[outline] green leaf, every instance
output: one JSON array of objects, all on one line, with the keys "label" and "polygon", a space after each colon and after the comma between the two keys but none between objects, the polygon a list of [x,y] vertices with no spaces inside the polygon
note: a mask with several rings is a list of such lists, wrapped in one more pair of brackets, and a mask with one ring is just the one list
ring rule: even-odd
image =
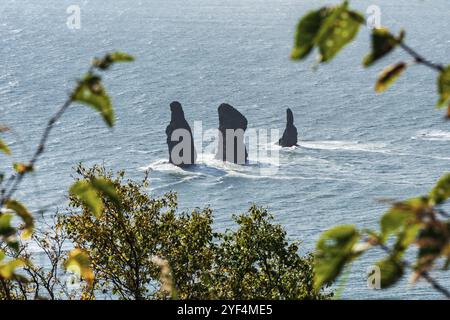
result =
[{"label": "green leaf", "polygon": [[348,9],[348,3],[346,0],[342,5],[334,7],[325,7],[318,10],[310,12],[301,19],[297,27],[294,45],[291,55],[292,59],[305,59],[316,45],[319,49],[320,55],[320,62],[325,62],[329,61],[336,56],[338,52],[354,39],[358,32],[361,24],[365,21],[363,16],[357,12]]},{"label": "green leaf", "polygon": [[84,79],[80,81],[72,97],[75,102],[78,102],[89,106],[100,112],[104,120],[109,127],[113,127],[115,119],[113,107],[111,103],[110,99],[103,86],[101,82],[101,78],[95,75],[88,73]]},{"label": "green leaf", "polygon": [[28,239],[32,234],[34,229],[34,221],[33,217],[24,205],[14,200],[8,200],[6,203],[6,208],[7,208],[14,211],[23,221],[25,225],[24,230],[22,234],[22,238],[24,239]]},{"label": "green leaf", "polygon": [[402,257],[405,252],[411,244],[415,242],[420,231],[422,226],[419,224],[410,224],[405,227],[405,229],[398,233],[397,240],[394,246],[393,251],[394,249],[394,254],[399,257]]},{"label": "green leaf", "polygon": [[381,288],[384,289],[389,287],[395,284],[402,276],[404,272],[404,267],[400,260],[394,256],[391,256],[386,259],[380,261],[376,264],[380,269],[380,277],[381,275],[380,282]]},{"label": "green leaf", "polygon": [[12,154],[11,153],[9,148],[7,144],[1,139],[0,140],[0,151],[8,155]]},{"label": "green leaf", "polygon": [[395,64],[388,67],[383,70],[379,77],[375,87],[375,91],[379,93],[383,92],[389,88],[398,78],[405,70],[407,66],[405,62],[402,62]]},{"label": "green leaf", "polygon": [[404,229],[407,223],[411,221],[415,218],[415,213],[411,211],[397,207],[393,207],[382,216],[381,221],[381,238],[383,242],[387,240],[391,234],[395,234],[400,231]]},{"label": "green leaf", "polygon": [[13,215],[8,213],[5,213],[0,215],[0,236],[7,238],[15,234],[16,230],[16,229],[11,226],[11,221],[13,217]]},{"label": "green leaf", "polygon": [[368,67],[375,63],[378,60],[382,58],[388,54],[398,45],[403,41],[404,35],[402,31],[398,37],[393,36],[387,29],[383,28],[377,28],[372,31],[372,52],[364,58],[363,65],[366,67]]},{"label": "green leaf", "polygon": [[306,58],[315,46],[316,37],[319,32],[321,26],[329,11],[329,8],[322,8],[318,10],[310,12],[302,18],[298,24],[295,37],[294,47],[291,53],[291,59],[298,60]]},{"label": "green leaf", "polygon": [[71,194],[79,198],[82,203],[89,208],[96,217],[100,216],[103,210],[104,206],[103,202],[101,198],[98,194],[96,190],[88,180],[82,180],[73,184],[69,190],[70,194]]},{"label": "green leaf", "polygon": [[91,180],[82,180],[78,181],[72,185],[69,192],[73,195],[79,198],[92,212],[96,217],[100,216],[104,208],[104,204],[100,194],[101,193],[110,200],[116,204],[120,204],[120,200],[118,195],[112,182],[102,178],[96,178]]},{"label": "green leaf", "polygon": [[15,235],[16,235],[17,229],[11,226],[11,221],[13,217],[13,215],[8,213],[4,213],[0,215],[0,237],[6,242],[7,246],[15,251],[19,251],[19,243]]},{"label": "green leaf", "polygon": [[20,267],[26,265],[25,261],[24,261],[20,259],[13,259],[4,264],[0,264],[0,278],[9,279],[11,279],[14,275],[15,270]]},{"label": "green leaf", "polygon": [[315,263],[314,267],[315,275],[314,285],[316,290],[318,290],[325,284],[332,282],[341,272],[346,264],[352,260],[353,256],[352,250],[355,245],[360,239],[360,235],[354,226],[348,225],[344,225],[335,227],[323,233],[316,246]]},{"label": "green leaf", "polygon": [[78,248],[71,250],[67,259],[64,264],[64,267],[69,271],[71,271],[77,274],[89,283],[92,284],[94,278],[94,274],[91,268],[91,263],[88,254],[84,251]]},{"label": "green leaf", "polygon": [[430,205],[437,205],[441,204],[447,200],[450,196],[450,174],[446,174],[446,175],[440,178],[440,179],[430,193],[429,196]]},{"label": "green leaf", "polygon": [[438,102],[437,105],[438,108],[442,107],[450,102],[450,66],[447,66],[440,74],[438,78],[438,90],[440,97]]},{"label": "green leaf", "polygon": [[327,17],[323,23],[317,38],[317,44],[319,48],[320,55],[320,62],[327,62],[331,60],[348,44],[354,39],[358,32],[361,24],[365,21],[363,16],[356,12],[348,10],[348,3],[344,1],[344,4],[334,9],[332,13]]},{"label": "green leaf", "polygon": [[110,54],[110,59],[111,57],[112,62],[116,63],[117,62],[131,62],[135,60],[134,57],[126,53],[120,52],[115,52]]},{"label": "green leaf", "polygon": [[119,196],[116,191],[114,184],[110,181],[106,179],[100,178],[96,178],[91,180],[91,183],[94,188],[105,196],[111,201],[118,206],[121,204]]}]

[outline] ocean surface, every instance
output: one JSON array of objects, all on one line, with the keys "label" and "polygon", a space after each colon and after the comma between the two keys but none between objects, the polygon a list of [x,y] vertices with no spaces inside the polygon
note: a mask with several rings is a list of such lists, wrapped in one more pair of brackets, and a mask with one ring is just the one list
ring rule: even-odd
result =
[{"label": "ocean surface", "polygon": [[[79,162],[86,164],[102,163],[114,170],[125,169],[129,178],[142,179],[145,170],[150,170],[150,192],[157,197],[171,190],[178,192],[181,211],[209,205],[214,209],[216,229],[233,228],[232,214],[244,213],[254,202],[273,211],[276,222],[284,224],[290,240],[302,241],[302,253],[312,250],[321,232],[337,224],[355,224],[360,227],[376,228],[381,215],[388,207],[379,198],[402,199],[426,193],[450,165],[450,123],[444,120],[442,111],[436,111],[436,73],[423,67],[412,65],[391,90],[381,95],[375,94],[373,88],[378,73],[390,63],[409,58],[399,50],[369,70],[361,67],[361,60],[369,50],[369,30],[363,27],[357,40],[333,61],[314,70],[314,57],[298,64],[289,60],[296,22],[309,9],[338,1],[262,0],[236,0],[60,1],[2,0],[0,7],[0,124],[10,126],[14,131],[1,136],[11,144],[14,157],[0,159],[2,172],[12,161],[26,161],[32,153],[48,119],[64,101],[77,80],[87,69],[92,57],[116,50],[128,51],[138,59],[132,64],[118,65],[105,74],[104,80],[116,107],[117,123],[112,131],[107,128],[97,113],[88,107],[76,105],[68,110],[51,134],[46,152],[38,163],[36,173],[25,180],[22,190],[16,195],[34,209],[46,208],[47,216],[64,209],[66,191],[73,180],[73,167]],[[207,154],[196,169],[184,171],[168,164],[165,128],[170,120],[169,103],[174,100],[182,102],[188,122],[202,121],[203,130],[218,128],[217,108],[223,101],[233,105],[247,117],[251,129],[285,129],[285,108],[293,109],[300,140],[300,148],[278,150],[279,158],[258,158],[252,165],[240,167],[215,161],[212,154]],[[428,58],[443,63],[449,61],[450,43],[447,0],[354,1],[353,6],[364,12],[370,4],[381,8],[381,23],[396,32],[405,27],[407,42]],[[408,284],[408,275],[394,288],[385,291],[369,290],[366,284],[366,270],[383,253],[374,252],[365,256],[352,267],[342,295],[346,299],[421,299],[442,298],[426,283]],[[67,7],[74,4],[81,7],[81,28],[73,31],[66,26]],[[450,289],[449,273],[434,272],[441,283]],[[269,167],[275,171],[260,170]]]}]

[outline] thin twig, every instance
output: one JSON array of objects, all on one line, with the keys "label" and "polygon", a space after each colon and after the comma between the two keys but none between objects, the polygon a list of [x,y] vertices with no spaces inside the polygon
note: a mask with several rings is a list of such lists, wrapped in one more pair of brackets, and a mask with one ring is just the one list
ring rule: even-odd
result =
[{"label": "thin twig", "polygon": [[[39,144],[31,159],[28,164],[32,168],[35,164],[41,155],[44,151],[46,143],[48,139],[49,135],[53,128],[55,123],[59,120],[74,100],[73,100],[72,95],[49,120],[42,136],[41,137]],[[3,206],[5,202],[11,198],[16,191],[26,173],[27,172],[20,172],[10,178],[13,180],[12,185],[10,189],[6,193],[6,195],[2,195],[0,203],[0,206]]]},{"label": "thin twig", "polygon": [[406,52],[414,58],[416,63],[424,65],[439,72],[442,72],[445,68],[442,64],[437,64],[428,60],[411,48],[403,42],[400,42],[400,47]]}]

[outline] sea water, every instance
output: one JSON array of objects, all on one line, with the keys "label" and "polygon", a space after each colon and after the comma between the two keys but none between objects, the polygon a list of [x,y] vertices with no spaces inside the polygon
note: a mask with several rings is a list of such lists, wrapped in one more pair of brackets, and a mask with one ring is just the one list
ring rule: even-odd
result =
[{"label": "sea water", "polygon": [[[0,0],[0,124],[9,126],[14,131],[1,136],[11,144],[13,158],[0,157],[2,171],[13,161],[26,161],[32,153],[48,119],[64,101],[77,80],[87,69],[92,57],[116,50],[127,51],[136,57],[135,63],[118,65],[104,74],[104,82],[113,100],[117,118],[116,126],[110,131],[95,111],[85,106],[72,106],[57,124],[50,137],[46,151],[38,163],[36,173],[26,179],[17,197],[34,209],[46,208],[46,215],[52,215],[57,209],[64,210],[67,190],[73,180],[73,168],[79,161],[87,165],[102,163],[114,170],[124,169],[130,178],[141,179],[148,169],[151,181],[149,191],[157,197],[171,190],[178,192],[181,211],[209,205],[214,209],[215,227],[219,230],[233,227],[232,214],[244,213],[253,203],[269,208],[277,222],[285,226],[290,241],[300,241],[302,254],[312,250],[321,232],[337,224],[355,224],[359,227],[376,228],[380,217],[387,207],[379,198],[403,199],[426,193],[450,166],[450,129],[441,112],[434,110],[437,97],[436,73],[423,67],[411,66],[392,88],[382,95],[375,95],[373,88],[378,74],[387,64],[411,58],[398,51],[369,69],[364,69],[360,62],[370,49],[368,28],[363,28],[355,42],[349,46],[333,61],[314,70],[314,57],[298,64],[289,60],[296,23],[307,10],[339,1],[261,0],[234,0],[62,1]],[[237,166],[216,161],[212,153],[205,154],[199,165],[191,170],[181,170],[168,163],[165,129],[170,120],[169,102],[175,100],[181,101],[188,122],[202,121],[203,129],[218,128],[217,106],[225,102],[234,106],[248,118],[249,128],[284,130],[286,108],[292,108],[299,133],[299,147],[277,151],[279,156],[255,159],[253,166]],[[382,24],[397,32],[404,26],[408,44],[430,59],[444,63],[449,60],[450,40],[448,33],[448,2],[444,0],[429,2],[402,0],[354,1],[353,6],[363,12],[371,5],[379,5]],[[407,276],[394,288],[384,291],[367,289],[366,270],[384,253],[374,252],[366,255],[352,267],[341,297],[360,299],[401,298],[422,299],[442,297],[426,283],[409,285]],[[80,6],[80,28],[69,28],[67,8],[72,5]],[[435,275],[445,287],[450,287],[450,275],[436,271]],[[262,170],[265,166],[276,170],[275,174]]]}]

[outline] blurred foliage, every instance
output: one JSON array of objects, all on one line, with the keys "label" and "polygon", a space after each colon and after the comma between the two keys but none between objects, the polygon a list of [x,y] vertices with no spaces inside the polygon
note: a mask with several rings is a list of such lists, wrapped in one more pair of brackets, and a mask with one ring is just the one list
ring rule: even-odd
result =
[{"label": "blurred foliage", "polygon": [[[54,286],[59,282],[57,273],[58,267],[64,255],[59,246],[59,236],[54,238],[56,246],[50,250],[46,243],[47,239],[38,238],[34,237],[35,221],[33,216],[28,210],[25,205],[13,198],[24,177],[34,171],[34,165],[45,149],[46,142],[54,125],[75,101],[89,106],[99,111],[107,125],[111,127],[114,125],[114,110],[110,98],[101,82],[102,78],[95,70],[105,70],[110,68],[114,63],[134,61],[133,57],[125,53],[117,52],[105,55],[102,59],[94,59],[89,71],[77,85],[66,101],[48,122],[40,141],[30,161],[26,163],[15,163],[11,165],[13,174],[7,178],[5,172],[0,172],[0,299],[28,299],[29,297],[40,298],[39,287],[45,287],[49,298],[54,298]],[[88,183],[81,181],[71,187],[70,193],[83,201],[90,206],[93,214],[98,215],[103,210],[100,194],[107,196],[111,201],[120,202],[112,187],[105,181],[93,180]],[[77,248],[68,254],[67,260],[64,264],[68,269],[76,272],[91,284],[93,280],[93,275],[87,255]],[[26,243],[21,242],[20,237],[23,241],[31,238],[46,254],[53,271],[47,272],[33,264],[31,255],[26,250]],[[6,142],[0,138],[0,151],[5,155],[11,155],[11,151]],[[0,132],[5,133],[9,131],[8,127],[1,125]],[[22,223],[16,223],[15,217],[19,218]],[[32,278],[24,277],[25,273]],[[59,251],[55,252],[58,247]]]},{"label": "blurred foliage", "polygon": [[[13,198],[24,177],[34,171],[36,161],[44,151],[49,134],[55,124],[73,103],[84,104],[98,111],[107,125],[112,128],[115,121],[113,105],[97,71],[108,70],[114,63],[134,61],[134,57],[117,51],[94,60],[86,75],[80,80],[68,99],[48,122],[37,148],[30,161],[12,164],[13,174],[6,179],[3,172],[0,176],[0,200],[2,210],[0,214],[0,299],[94,299],[101,297],[128,299],[290,299],[325,299],[331,297],[332,293],[314,290],[313,283],[312,256],[298,256],[298,244],[288,244],[285,231],[279,226],[272,224],[272,216],[264,209],[252,207],[247,215],[235,216],[238,230],[219,233],[212,232],[212,211],[208,208],[187,213],[177,213],[177,202],[175,194],[170,193],[158,199],[151,198],[145,191],[148,185],[147,177],[140,183],[124,179],[124,172],[114,175],[98,165],[87,169],[80,165],[76,169],[79,177],[69,189],[69,212],[59,214],[53,224],[37,227],[33,215],[24,205]],[[0,139],[0,150],[8,156],[11,152],[7,144]],[[346,18],[344,10],[337,15],[335,24],[340,25]],[[31,246],[40,248],[39,256],[32,252]],[[69,273],[75,273],[77,277],[67,278]],[[68,242],[74,249],[67,251]],[[333,53],[324,49],[326,55]],[[15,216],[22,222],[16,223]],[[330,26],[329,33],[335,26]]]},{"label": "blurred foliage", "polygon": [[[401,259],[409,247],[414,244],[417,248],[417,260],[411,267],[414,273],[411,279],[415,281],[425,275],[443,258],[445,262],[441,267],[447,271],[450,258],[450,221],[447,214],[440,208],[446,201],[450,195],[450,173],[442,178],[429,194],[419,197],[400,202],[394,202],[389,210],[380,219],[380,232],[372,230],[358,230],[353,226],[337,226],[322,234],[316,248],[316,254],[317,258],[315,262],[316,282],[316,288],[320,288],[324,284],[333,281],[341,272],[344,266],[368,250],[375,247],[380,247],[388,254],[376,264],[381,270],[381,288],[387,288],[396,283],[403,275],[405,267],[410,266]],[[394,240],[392,246],[388,247],[388,242],[392,237]]]},{"label": "blurred foliage", "polygon": [[9,155],[11,154],[10,150],[7,144],[1,139],[0,140],[0,151],[1,151],[6,154]]},{"label": "blurred foliage", "polygon": [[105,180],[113,185],[120,200],[119,204],[103,194],[100,195],[104,204],[101,216],[94,216],[89,205],[74,196],[70,197],[70,212],[60,216],[59,226],[64,228],[73,243],[88,254],[96,278],[89,298],[94,298],[103,292],[109,292],[122,299],[323,299],[332,295],[314,291],[313,283],[312,256],[299,257],[297,244],[288,244],[285,232],[281,226],[272,223],[272,216],[264,209],[252,207],[247,214],[236,216],[237,230],[218,234],[212,231],[213,218],[211,209],[195,210],[190,213],[177,213],[177,199],[173,192],[155,200],[146,193],[147,178],[140,183],[124,179],[123,171],[115,175],[99,166],[85,168],[81,165],[76,168],[81,181]]},{"label": "blurred foliage", "polygon": [[360,25],[365,21],[364,16],[348,8],[348,3],[346,0],[343,4],[335,7],[325,7],[309,13],[302,18],[298,24],[294,47],[291,53],[293,59],[305,59],[316,46],[319,51],[319,62],[327,62],[333,59],[339,51],[347,45],[357,35]]},{"label": "blurred foliage", "polygon": [[[323,233],[316,246],[314,266],[315,276],[314,286],[318,291],[325,285],[332,283],[354,259],[374,247],[381,248],[387,255],[375,264],[380,270],[380,288],[387,288],[395,284],[403,275],[406,267],[413,270],[412,282],[422,278],[427,280],[432,286],[449,299],[450,292],[428,274],[440,259],[444,259],[443,269],[447,270],[450,263],[450,216],[442,208],[450,196],[450,174],[446,174],[429,193],[430,194],[403,201],[391,201],[392,206],[382,217],[380,223],[380,232],[369,230],[359,230],[356,226],[348,225],[336,226]],[[321,8],[306,14],[300,21],[298,25],[291,57],[295,60],[305,59],[315,46],[319,49],[319,62],[329,62],[345,46],[355,38],[361,24],[365,22],[361,14],[350,10],[348,0],[339,5]],[[379,61],[394,50],[400,48],[413,58],[413,62],[409,63],[401,61],[384,69],[380,75],[375,86],[376,92],[384,92],[400,77],[411,64],[423,65],[438,72],[438,92],[439,96],[438,107],[447,106],[447,118],[450,113],[450,68],[431,62],[423,57],[405,43],[405,32],[401,31],[396,37],[386,28],[373,28],[371,39],[371,51],[363,60],[363,66],[368,67]],[[417,249],[417,258],[413,265],[402,259],[406,251],[413,246]],[[388,240],[395,238],[393,246],[388,246]]]}]

